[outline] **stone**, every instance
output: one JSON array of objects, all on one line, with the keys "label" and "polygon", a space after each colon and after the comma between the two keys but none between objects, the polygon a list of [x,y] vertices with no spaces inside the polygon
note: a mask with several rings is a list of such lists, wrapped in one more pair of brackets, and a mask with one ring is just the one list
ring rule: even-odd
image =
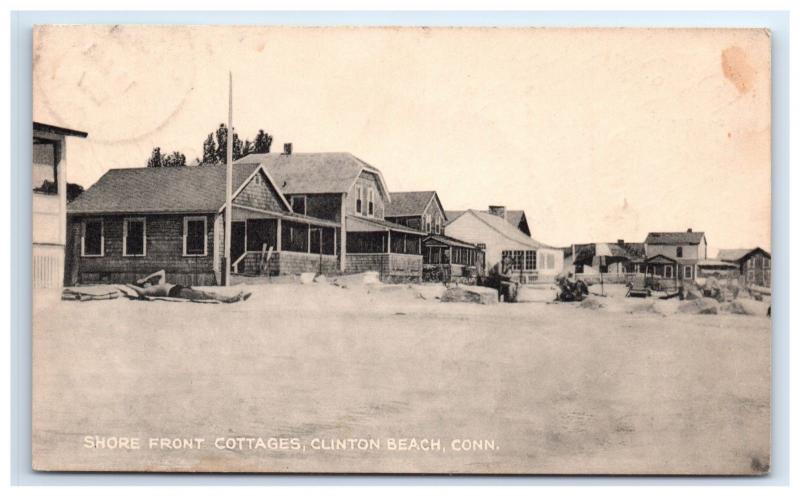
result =
[{"label": "stone", "polygon": [[498,303],[498,294],[495,289],[475,286],[466,287],[458,286],[449,288],[441,295],[441,301],[446,303],[453,302],[487,304],[494,304]]},{"label": "stone", "polygon": [[727,310],[732,314],[756,316],[766,316],[768,306],[761,302],[754,300],[741,298],[743,299],[738,299],[731,302],[727,306]]},{"label": "stone", "polygon": [[716,300],[709,298],[700,298],[683,302],[678,308],[678,312],[688,314],[694,314],[715,315],[719,313],[720,305]]}]

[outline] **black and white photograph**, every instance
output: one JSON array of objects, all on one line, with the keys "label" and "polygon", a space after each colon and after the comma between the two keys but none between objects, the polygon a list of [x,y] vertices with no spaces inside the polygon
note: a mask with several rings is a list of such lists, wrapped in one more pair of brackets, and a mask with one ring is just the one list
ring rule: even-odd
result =
[{"label": "black and white photograph", "polygon": [[129,472],[537,475],[767,475],[772,466],[771,32],[760,28],[308,27],[302,26],[42,24],[33,28],[32,147],[32,468],[37,471]]}]

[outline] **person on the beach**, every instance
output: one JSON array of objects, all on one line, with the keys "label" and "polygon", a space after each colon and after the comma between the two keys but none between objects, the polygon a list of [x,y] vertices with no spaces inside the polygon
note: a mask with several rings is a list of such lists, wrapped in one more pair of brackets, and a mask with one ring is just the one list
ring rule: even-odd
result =
[{"label": "person on the beach", "polygon": [[232,296],[211,292],[196,290],[188,286],[184,286],[177,284],[173,284],[166,281],[166,275],[164,270],[161,270],[136,281],[135,284],[127,284],[126,286],[136,291],[139,296],[160,297],[181,298],[196,301],[213,300],[225,303],[232,303],[240,301],[245,301],[253,294],[240,292]]}]

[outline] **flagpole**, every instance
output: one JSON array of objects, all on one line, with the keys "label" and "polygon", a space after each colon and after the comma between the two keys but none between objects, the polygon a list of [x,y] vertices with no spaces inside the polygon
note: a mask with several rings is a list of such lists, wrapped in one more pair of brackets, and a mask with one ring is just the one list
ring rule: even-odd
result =
[{"label": "flagpole", "polygon": [[230,286],[231,264],[231,231],[232,215],[232,160],[233,138],[233,113],[232,80],[232,73],[229,71],[229,104],[228,125],[226,139],[226,197],[225,216],[224,245],[225,264],[224,285]]}]

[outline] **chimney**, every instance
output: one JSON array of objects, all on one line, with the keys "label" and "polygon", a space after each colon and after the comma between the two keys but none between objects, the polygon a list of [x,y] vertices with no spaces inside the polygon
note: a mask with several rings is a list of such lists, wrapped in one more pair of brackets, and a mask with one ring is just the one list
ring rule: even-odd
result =
[{"label": "chimney", "polygon": [[625,244],[625,243],[624,239],[618,239],[617,242],[617,244],[621,246]]},{"label": "chimney", "polygon": [[688,228],[687,231],[687,233],[692,233],[692,228]]},{"label": "chimney", "polygon": [[283,154],[287,155],[291,155],[292,153],[292,143],[284,143],[283,148]]},{"label": "chimney", "polygon": [[495,205],[490,205],[489,208],[489,213],[496,216],[500,217],[505,220],[506,218],[506,208],[505,206]]}]

